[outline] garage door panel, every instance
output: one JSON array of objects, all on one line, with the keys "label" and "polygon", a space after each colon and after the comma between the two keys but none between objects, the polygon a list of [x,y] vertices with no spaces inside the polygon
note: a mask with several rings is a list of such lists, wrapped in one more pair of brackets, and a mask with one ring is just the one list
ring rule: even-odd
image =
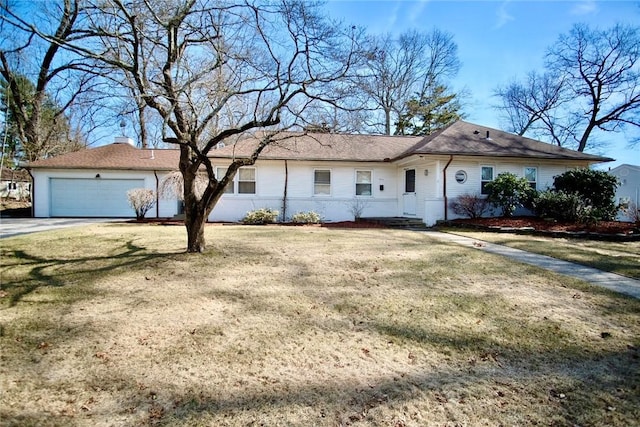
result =
[{"label": "garage door panel", "polygon": [[63,178],[51,178],[50,182],[51,196],[51,216],[60,217],[131,217],[135,216],[133,209],[129,205],[126,194],[130,189],[144,187],[144,179],[85,179]]}]

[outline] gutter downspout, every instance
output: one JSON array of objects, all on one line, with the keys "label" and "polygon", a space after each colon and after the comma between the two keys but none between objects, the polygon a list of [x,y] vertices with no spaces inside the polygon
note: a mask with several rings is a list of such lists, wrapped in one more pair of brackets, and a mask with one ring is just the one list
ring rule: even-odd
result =
[{"label": "gutter downspout", "polygon": [[447,186],[447,176],[446,174],[447,170],[453,159],[453,155],[450,155],[450,157],[448,161],[443,170],[443,186],[444,208],[444,220],[447,221],[448,219],[448,207]]},{"label": "gutter downspout", "polygon": [[25,169],[31,178],[31,187],[30,191],[31,207],[31,218],[35,218],[35,181],[33,176],[31,173],[31,169],[27,168],[25,168]]},{"label": "gutter downspout", "polygon": [[284,161],[285,178],[284,183],[283,199],[282,208],[282,221],[285,222],[286,220],[287,201],[288,183],[288,164],[286,158]]},{"label": "gutter downspout", "polygon": [[155,171],[154,169],[154,173],[156,184],[155,188],[156,202],[156,218],[159,218],[159,180],[156,169]]}]

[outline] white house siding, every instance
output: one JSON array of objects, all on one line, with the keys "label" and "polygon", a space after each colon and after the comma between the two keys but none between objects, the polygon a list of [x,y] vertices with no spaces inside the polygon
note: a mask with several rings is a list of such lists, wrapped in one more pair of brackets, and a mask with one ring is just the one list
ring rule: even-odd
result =
[{"label": "white house siding", "polygon": [[[353,208],[355,203],[360,203],[363,207],[362,216],[396,216],[398,211],[398,199],[395,176],[397,169],[395,165],[374,163],[293,161],[287,161],[288,178],[285,172],[285,162],[281,160],[259,160],[254,167],[256,171],[256,194],[224,194],[209,217],[209,221],[239,221],[248,211],[263,208],[271,208],[283,213],[283,206],[285,178],[287,182],[286,220],[290,219],[292,215],[298,212],[314,211],[320,214],[324,221],[342,221],[354,219]],[[314,195],[314,170],[331,170],[331,195]],[[372,196],[355,196],[356,170],[372,171]],[[226,167],[228,162],[214,160],[214,167]]]},{"label": "white house siding", "polygon": [[[639,202],[640,192],[640,166],[624,164],[610,170],[609,173],[614,176],[617,177],[620,182],[616,190],[616,199],[618,203],[633,202],[636,207],[640,206]],[[627,221],[631,219],[623,212],[618,213],[618,220]]]},{"label": "white house siding", "polygon": [[[454,156],[446,171],[446,193],[448,202],[464,194],[481,194],[481,166],[494,166],[494,179],[499,173],[510,172],[522,177],[526,167],[536,167],[538,171],[537,182],[537,189],[542,190],[553,185],[553,178],[569,169],[589,166],[584,162],[561,163],[553,160],[483,158],[467,156]],[[416,168],[416,189],[419,195],[419,209],[417,215],[428,225],[433,225],[438,220],[444,219],[444,169],[449,160],[449,156],[434,157],[428,158],[423,158],[416,162],[407,162],[399,167],[398,178],[399,187],[403,186],[404,169],[409,167]],[[458,183],[455,178],[456,173],[461,170],[467,173],[467,180],[463,183]],[[447,219],[453,219],[460,217],[448,208]],[[424,170],[429,170],[428,176],[424,176]]]},{"label": "white house siding", "polygon": [[[143,180],[143,187],[149,189],[156,190],[156,178],[153,171],[124,171],[102,170],[53,170],[35,169],[31,172],[34,178],[33,193],[33,208],[35,217],[50,217],[54,213],[51,208],[53,202],[50,198],[51,193],[51,185],[52,179],[83,180],[91,179],[92,180],[100,179],[107,180]],[[158,206],[151,209],[146,215],[148,218],[159,217],[171,217],[177,213],[177,200],[167,200],[160,198]],[[135,213],[132,208],[130,213],[127,213],[126,217],[135,217]],[[162,180],[163,173],[158,172],[158,181]],[[94,216],[93,211],[88,210],[86,216]],[[73,216],[84,216],[83,212],[79,211]],[[72,185],[74,181],[64,181]],[[98,179],[95,175],[99,175]]]}]

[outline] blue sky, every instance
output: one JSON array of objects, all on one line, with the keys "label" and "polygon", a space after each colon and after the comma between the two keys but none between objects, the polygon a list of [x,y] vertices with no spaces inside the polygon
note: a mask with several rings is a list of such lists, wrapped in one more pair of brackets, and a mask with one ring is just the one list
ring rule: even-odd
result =
[{"label": "blue sky", "polygon": [[[607,28],[617,23],[640,25],[640,1],[598,1],[590,0],[578,1],[510,0],[502,1],[416,0],[376,1],[354,0],[329,0],[326,5],[329,15],[346,23],[366,27],[370,33],[400,33],[409,29],[429,30],[435,27],[453,33],[462,67],[458,76],[453,83],[455,89],[467,88],[471,96],[465,108],[468,121],[491,127],[500,128],[498,112],[490,107],[498,101],[491,95],[497,85],[504,84],[517,77],[524,77],[529,71],[542,69],[544,53],[557,39],[560,34],[567,33],[575,23],[586,23],[593,27]],[[615,163],[607,163],[605,167],[612,167],[622,163],[640,164],[640,150],[628,148],[624,135],[613,137],[608,134],[600,139],[608,146],[592,153],[601,154],[618,159]]]}]

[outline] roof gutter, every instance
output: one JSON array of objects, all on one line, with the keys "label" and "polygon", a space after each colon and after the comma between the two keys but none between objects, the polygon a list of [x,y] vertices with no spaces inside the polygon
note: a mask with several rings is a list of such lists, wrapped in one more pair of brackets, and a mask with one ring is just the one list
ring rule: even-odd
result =
[{"label": "roof gutter", "polygon": [[448,207],[447,186],[447,170],[451,163],[453,159],[453,155],[450,155],[450,157],[448,161],[443,170],[443,187],[444,209],[444,221],[448,220]]}]

